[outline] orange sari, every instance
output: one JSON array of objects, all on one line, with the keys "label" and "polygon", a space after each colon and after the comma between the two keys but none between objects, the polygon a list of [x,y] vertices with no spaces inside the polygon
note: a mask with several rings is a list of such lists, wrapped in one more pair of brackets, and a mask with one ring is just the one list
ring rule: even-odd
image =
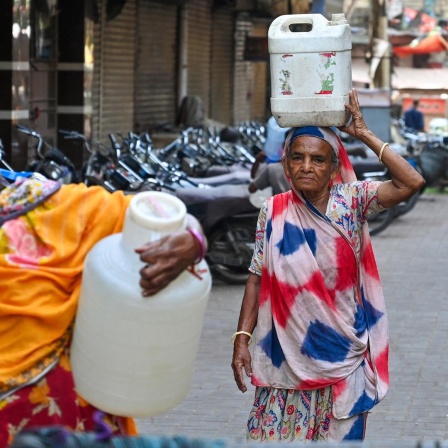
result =
[{"label": "orange sari", "polygon": [[[124,222],[125,212],[132,197],[119,192],[111,194],[100,187],[87,187],[83,184],[65,185],[40,205],[17,218],[4,222],[0,229],[0,338],[0,396],[27,384],[57,361],[70,339],[70,329],[75,316],[79,296],[84,259],[87,253],[96,242],[109,235],[121,231]],[[4,208],[8,193],[6,188],[0,195],[0,208]]]}]

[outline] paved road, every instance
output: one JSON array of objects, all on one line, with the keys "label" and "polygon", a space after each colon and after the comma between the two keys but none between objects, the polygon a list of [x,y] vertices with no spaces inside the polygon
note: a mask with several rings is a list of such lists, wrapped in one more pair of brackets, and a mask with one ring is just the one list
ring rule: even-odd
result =
[{"label": "paved road", "polygon": [[[448,195],[424,195],[411,212],[395,221],[387,230],[372,239],[383,283],[389,315],[391,344],[390,359],[391,387],[387,398],[371,412],[368,419],[366,441],[407,441],[448,439]],[[229,336],[235,331],[244,287],[221,284],[216,282],[213,287],[202,335],[191,392],[182,404],[167,414],[139,421],[138,425],[142,434],[161,435],[183,434],[192,437],[216,438],[227,437],[237,441],[244,441],[245,425],[253,395],[253,386],[245,395],[239,392],[234,383],[230,364],[232,349]]]}]

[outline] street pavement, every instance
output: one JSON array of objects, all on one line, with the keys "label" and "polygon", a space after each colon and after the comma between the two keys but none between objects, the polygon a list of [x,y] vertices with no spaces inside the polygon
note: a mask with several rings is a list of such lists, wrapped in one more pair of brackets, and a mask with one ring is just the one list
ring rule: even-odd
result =
[{"label": "street pavement", "polygon": [[[372,239],[385,294],[390,326],[390,366],[391,386],[387,396],[368,416],[366,440],[372,443],[382,440],[393,442],[448,439],[448,206],[448,195],[423,195],[412,211],[396,220],[383,232]],[[236,328],[244,287],[224,284],[215,281],[213,287],[204,324],[191,391],[183,402],[169,413],[137,421],[141,433],[147,435],[183,435],[210,439],[227,438],[237,442],[245,441],[245,426],[253,398],[253,385],[244,395],[236,388],[230,366],[232,353],[230,338]]]}]

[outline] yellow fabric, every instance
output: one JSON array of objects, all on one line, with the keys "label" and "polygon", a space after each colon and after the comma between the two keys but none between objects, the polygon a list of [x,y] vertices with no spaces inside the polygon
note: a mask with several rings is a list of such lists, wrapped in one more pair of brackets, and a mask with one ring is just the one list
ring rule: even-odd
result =
[{"label": "yellow fabric", "polygon": [[0,393],[27,382],[57,358],[67,342],[77,306],[80,288],[84,257],[93,245],[104,237],[122,230],[126,209],[132,197],[119,192],[111,194],[100,187],[89,187],[73,184],[64,186],[43,204],[21,217],[4,223],[0,231]]}]

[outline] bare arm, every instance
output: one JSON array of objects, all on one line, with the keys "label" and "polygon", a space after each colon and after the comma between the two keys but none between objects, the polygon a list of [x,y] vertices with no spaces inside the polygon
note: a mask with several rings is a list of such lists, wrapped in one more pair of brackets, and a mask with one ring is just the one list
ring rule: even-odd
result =
[{"label": "bare arm", "polygon": [[[237,331],[244,331],[252,334],[257,324],[258,308],[260,284],[261,277],[251,272],[247,280],[238,323]],[[236,336],[234,344],[234,349],[232,363],[232,367],[234,374],[235,381],[239,389],[244,393],[247,389],[243,376],[243,367],[247,376],[252,376],[251,357],[248,347],[249,336],[242,334]]]},{"label": "bare arm", "polygon": [[266,158],[265,152],[264,151],[260,151],[255,158],[255,162],[253,164],[251,168],[251,172],[250,174],[252,179],[255,178],[257,172],[260,165],[260,164],[264,162]]},{"label": "bare arm", "polygon": [[254,179],[253,179],[249,185],[249,193],[253,193],[257,191],[257,190],[261,190],[266,188],[270,186],[269,179],[269,165],[263,165],[261,169],[258,170],[257,174]]},{"label": "bare arm", "polygon": [[[407,199],[419,191],[424,184],[424,179],[408,162],[389,147],[387,145],[382,152],[381,160],[389,172],[392,180],[383,182],[378,189],[378,201],[386,208],[392,207]],[[343,126],[338,129],[345,132],[363,142],[379,156],[384,143],[371,131],[367,127],[362,116],[357,95],[354,89],[350,92],[350,104],[346,104],[346,108],[352,113],[352,122],[347,126]]]},{"label": "bare arm", "polygon": [[249,193],[255,193],[258,189],[258,188],[253,181],[249,184],[249,185],[248,189]]}]

